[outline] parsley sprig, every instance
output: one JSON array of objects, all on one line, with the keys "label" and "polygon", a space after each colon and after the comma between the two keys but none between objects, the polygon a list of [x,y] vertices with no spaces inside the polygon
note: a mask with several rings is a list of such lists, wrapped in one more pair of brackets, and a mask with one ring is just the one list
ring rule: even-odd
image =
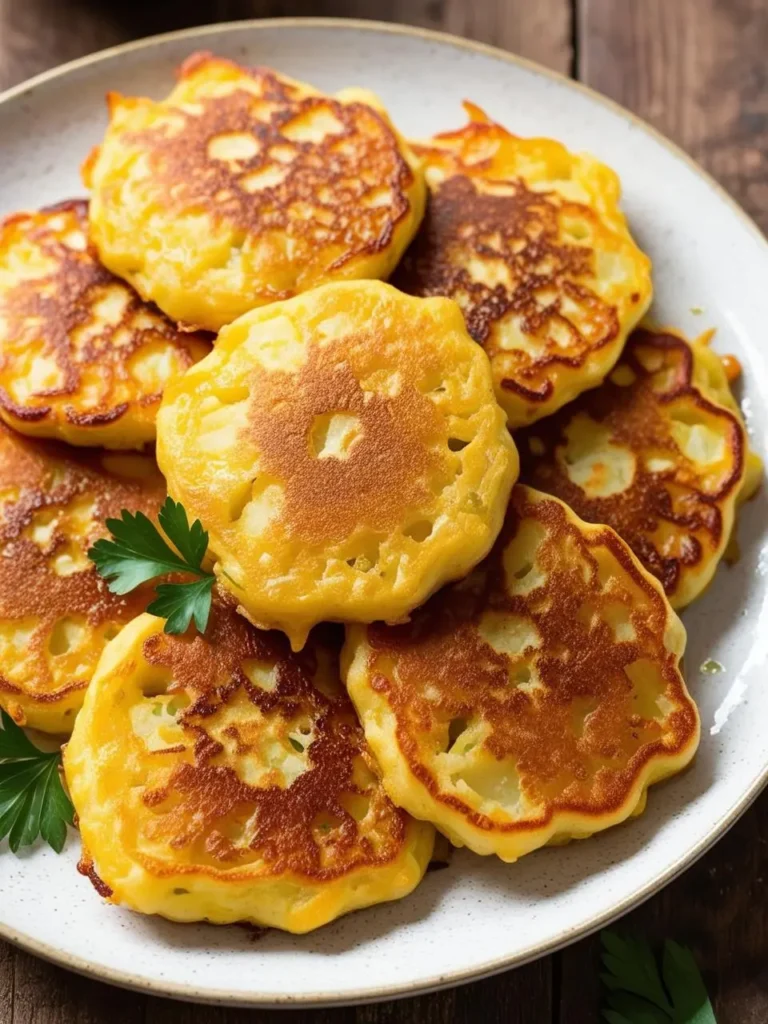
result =
[{"label": "parsley sprig", "polygon": [[112,592],[122,595],[151,580],[173,573],[184,573],[197,577],[193,582],[160,583],[156,588],[156,599],[147,607],[149,612],[166,619],[165,633],[176,634],[185,632],[193,619],[198,632],[203,633],[207,626],[215,577],[201,567],[208,545],[208,534],[197,519],[190,526],[184,506],[168,497],[159,512],[158,519],[162,529],[175,548],[171,548],[153,522],[141,512],[131,513],[123,508],[120,519],[106,519],[112,539],[100,539],[89,550],[88,555]]},{"label": "parsley sprig", "polygon": [[602,961],[607,971],[601,975],[607,991],[603,1019],[609,1024],[716,1024],[716,1018],[703,981],[691,951],[670,939],[664,942],[660,967],[651,947],[643,940],[620,936],[610,931],[601,934],[603,949]]},{"label": "parsley sprig", "polygon": [[59,773],[61,758],[60,750],[50,753],[41,750],[30,741],[24,732],[5,711],[0,711],[1,728],[0,733],[0,841],[7,836],[11,851],[16,854],[21,847],[30,846],[41,836],[59,854],[66,840],[67,826],[73,824],[73,807],[62,785]]}]

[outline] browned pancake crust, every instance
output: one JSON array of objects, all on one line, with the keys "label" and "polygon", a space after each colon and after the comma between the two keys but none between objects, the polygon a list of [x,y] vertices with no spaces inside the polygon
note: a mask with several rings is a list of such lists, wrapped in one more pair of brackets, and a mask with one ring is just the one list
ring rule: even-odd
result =
[{"label": "browned pancake crust", "polygon": [[148,597],[144,587],[124,596],[112,595],[93,565],[69,575],[59,575],[51,565],[57,555],[69,550],[73,541],[55,526],[41,545],[33,540],[30,532],[36,523],[48,521],[48,513],[65,512],[81,498],[92,504],[89,527],[77,546],[82,553],[99,538],[108,535],[104,519],[119,516],[122,508],[155,516],[165,496],[165,481],[155,467],[149,476],[136,479],[108,470],[110,460],[138,459],[151,466],[149,456],[81,452],[52,442],[30,442],[0,424],[0,620],[13,621],[36,620],[36,628],[25,644],[25,656],[34,658],[35,687],[23,690],[0,675],[0,692],[42,704],[59,702],[67,694],[86,688],[88,680],[56,686],[45,651],[56,622],[68,617],[80,616],[93,628],[109,623],[122,625],[145,609]]},{"label": "browned pancake crust", "polygon": [[[30,213],[14,214],[0,224],[0,251],[18,240],[31,245],[56,264],[51,273],[23,280],[0,296],[0,313],[3,335],[18,346],[25,340],[40,347],[40,355],[56,362],[63,380],[59,386],[37,392],[22,404],[14,400],[5,387],[0,386],[0,406],[21,422],[38,423],[55,415],[54,405],[69,397],[75,402],[58,410],[67,423],[77,427],[99,427],[119,420],[129,410],[129,402],[116,400],[115,393],[120,383],[130,379],[127,366],[132,356],[144,347],[163,341],[172,343],[184,369],[195,363],[194,346],[205,342],[204,337],[180,333],[168,318],[153,306],[148,306],[131,287],[103,267],[92,250],[65,244],[68,232],[88,236],[88,203],[84,200],[71,200]],[[94,306],[108,295],[119,291],[124,303],[118,321],[95,323]],[[78,396],[87,378],[98,378],[101,399],[86,412],[78,410]],[[0,382],[14,376],[14,351],[0,349]],[[143,394],[137,401],[144,407],[157,406],[163,394]],[[51,222],[67,219],[67,227],[54,229]],[[77,330],[88,331],[85,341],[75,340]]]},{"label": "browned pancake crust", "polygon": [[[283,634],[258,632],[236,613],[228,598],[216,597],[205,636],[157,634],[144,642],[144,655],[151,664],[170,668],[174,681],[167,692],[187,694],[192,703],[176,715],[186,741],[178,747],[191,753],[188,761],[175,765],[166,781],[146,788],[142,801],[157,814],[151,825],[151,838],[177,850],[195,848],[188,872],[213,875],[226,867],[230,881],[238,879],[238,866],[245,876],[289,873],[317,881],[330,881],[360,867],[385,865],[399,856],[406,838],[407,815],[392,805],[376,777],[374,763],[344,687],[321,691],[313,682],[318,666],[318,633],[299,655],[292,653]],[[293,731],[297,717],[306,721],[306,734],[312,733],[308,768],[286,788],[279,771],[261,778],[258,786],[248,785],[220,756],[224,747],[211,733],[210,723],[242,693],[254,709],[249,719],[234,719],[223,733],[235,743],[238,756],[260,760],[258,713],[266,719],[284,719],[284,733]],[[250,660],[276,665],[276,686],[267,691],[249,681],[241,665]],[[154,876],[183,874],[186,865],[157,860],[137,851],[136,855]],[[370,802],[365,827],[361,827],[349,809],[349,799],[357,797]],[[249,843],[232,844],[227,831],[247,821],[253,823]],[[359,759],[367,766],[361,780]],[[319,641],[327,648],[330,632]]]},{"label": "browned pancake crust", "polygon": [[[228,66],[260,83],[261,97],[243,89],[218,97],[197,100],[194,111],[173,107],[173,116],[179,120],[171,128],[166,124],[126,136],[126,142],[146,147],[154,184],[166,182],[167,210],[181,212],[194,208],[207,211],[215,222],[225,222],[242,232],[241,242],[280,230],[322,248],[340,247],[339,257],[326,268],[331,273],[358,257],[384,251],[391,242],[394,228],[410,211],[408,193],[414,175],[402,156],[397,139],[384,117],[365,103],[342,103],[328,96],[306,96],[295,86],[264,67],[246,68],[204,52],[192,55],[180,68],[180,79],[198,73],[209,61]],[[295,141],[284,134],[291,124],[310,114],[325,114],[339,122],[343,128],[316,142]],[[212,158],[209,151],[215,139],[239,133],[256,137],[260,146],[255,154],[230,161]],[[248,191],[248,177],[275,166],[285,175],[282,180],[266,188]],[[272,106],[268,121],[254,118],[253,107]],[[389,189],[389,201],[377,206],[374,198]],[[289,297],[287,290],[273,294],[275,300]]]},{"label": "browned pancake crust", "polygon": [[[479,829],[501,832],[535,831],[549,823],[555,814],[574,812],[598,818],[622,808],[645,765],[659,755],[670,758],[689,747],[698,730],[697,714],[677,668],[679,653],[667,650],[664,640],[671,616],[666,600],[631,558],[628,549],[610,528],[587,533],[568,518],[568,512],[558,501],[529,501],[527,488],[516,486],[501,536],[490,557],[466,580],[445,588],[401,626],[369,626],[371,686],[384,695],[397,720],[397,743],[412,772],[436,800],[460,812],[463,818]],[[491,728],[483,745],[498,761],[509,760],[519,775],[521,791],[543,810],[519,820],[492,819],[443,789],[423,759],[424,736],[437,736],[441,728],[478,719]],[[516,677],[512,656],[498,652],[481,636],[480,620],[492,614],[519,618],[536,629],[540,640],[534,659],[541,686],[533,696],[526,690],[529,656],[519,655],[521,676]],[[526,594],[510,595],[505,584],[504,554],[525,518],[537,521],[547,533],[535,551],[535,564],[544,581]],[[641,659],[650,659],[660,670],[661,690],[675,708],[663,723],[643,713],[624,670]],[[632,641],[618,641],[604,610],[621,605],[636,634]],[[599,565],[601,548],[619,563],[623,575],[605,589]]]},{"label": "browned pancake crust", "polygon": [[[523,482],[562,498],[583,520],[611,525],[629,545],[647,569],[659,579],[670,599],[676,595],[682,575],[719,547],[723,537],[723,517],[719,505],[741,485],[746,455],[744,429],[735,413],[706,399],[693,382],[694,360],[690,345],[676,334],[639,329],[632,334],[614,373],[629,369],[635,378],[631,385],[616,384],[612,375],[598,388],[588,391],[557,413],[516,434],[520,450]],[[566,443],[566,428],[580,413],[607,427],[613,442],[633,452],[665,457],[674,465],[651,473],[644,458],[636,458],[634,477],[626,489],[606,497],[591,497],[569,477],[556,456],[557,449]],[[668,415],[677,408],[694,407],[726,437],[727,462],[721,475],[704,481],[701,471],[686,459],[670,434]],[[677,536],[675,544],[659,551],[653,536],[660,523],[671,524]]]},{"label": "browned pancake crust", "polygon": [[[560,218],[569,214],[598,225],[598,219],[591,208],[528,189],[522,179],[515,182],[515,195],[492,195],[479,192],[470,175],[465,176],[458,171],[430,193],[425,218],[417,235],[392,278],[393,285],[408,293],[423,296],[448,296],[460,301],[470,334],[494,357],[501,351],[492,338],[492,326],[511,311],[521,316],[521,329],[544,347],[543,354],[534,357],[520,350],[504,351],[506,371],[499,385],[533,403],[546,401],[553,394],[553,384],[545,372],[556,364],[579,370],[592,353],[614,340],[620,330],[616,309],[597,296],[587,284],[592,272],[593,252],[589,246],[561,242]],[[513,287],[498,283],[494,287],[473,279],[466,267],[454,258],[457,252],[484,260],[503,261],[509,269]],[[581,309],[581,327],[563,311],[560,296],[569,299]],[[553,340],[554,328],[568,336],[562,345]],[[473,121],[464,131],[469,133],[487,127]],[[428,155],[429,147],[412,146],[417,155]],[[474,174],[483,171],[483,163],[473,165]],[[555,301],[542,302],[542,296],[551,296]]]},{"label": "browned pancake crust", "polygon": [[[331,344],[310,346],[305,364],[295,373],[256,371],[251,386],[260,396],[251,408],[247,430],[260,455],[260,464],[267,473],[284,483],[284,501],[281,516],[288,532],[313,545],[343,541],[361,527],[386,534],[403,529],[403,508],[427,507],[455,473],[452,454],[440,446],[445,414],[408,379],[394,396],[365,389],[360,380],[375,374],[389,341],[373,332],[347,336]],[[316,418],[326,415],[331,410],[357,417],[360,433],[345,459],[316,457],[307,444]],[[404,376],[418,378],[416,367],[410,375],[407,364],[413,359],[428,365],[433,353],[413,349],[398,364]]]}]

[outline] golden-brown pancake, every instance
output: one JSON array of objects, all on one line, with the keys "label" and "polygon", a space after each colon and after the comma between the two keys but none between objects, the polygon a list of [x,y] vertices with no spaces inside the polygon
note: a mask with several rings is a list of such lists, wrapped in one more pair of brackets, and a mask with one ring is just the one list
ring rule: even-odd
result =
[{"label": "golden-brown pancake", "polygon": [[82,452],[49,442],[32,442],[0,424],[0,704],[18,723],[53,733],[69,733],[104,645],[128,621],[147,605],[147,592],[143,589],[122,597],[110,593],[86,553],[95,540],[106,535],[105,518],[118,516],[123,508],[154,516],[165,498],[165,483],[152,457],[133,453]]},{"label": "golden-brown pancake", "polygon": [[29,435],[58,438],[77,445],[97,445],[112,448],[137,448],[154,439],[156,412],[166,383],[208,352],[211,345],[201,336],[180,333],[164,315],[141,300],[134,290],[103,267],[88,246],[88,204],[84,201],[68,201],[36,212],[15,214],[0,223],[0,416],[13,428]]},{"label": "golden-brown pancake", "polygon": [[737,503],[753,493],[763,473],[760,461],[749,449],[747,436],[719,357],[702,342],[689,343],[678,332],[638,329],[633,333],[618,364],[603,385],[588,392],[550,418],[517,435],[526,482],[563,499],[586,521],[611,525],[630,546],[646,568],[660,580],[673,607],[680,608],[692,601],[709,583],[732,535]]},{"label": "golden-brown pancake", "polygon": [[699,718],[679,670],[686,634],[658,584],[611,528],[584,523],[559,500],[519,485],[514,490],[504,528],[492,555],[464,580],[440,591],[403,626],[349,626],[343,662],[347,685],[392,800],[418,818],[432,822],[457,845],[512,861],[546,843],[585,837],[642,811],[648,785],[682,769],[693,758],[699,739]]},{"label": "golden-brown pancake", "polygon": [[264,68],[248,68],[204,53],[191,56],[181,68],[178,84],[164,102],[110,95],[110,125],[103,143],[86,164],[83,177],[93,192],[91,211],[92,235],[104,263],[178,321],[215,330],[251,309],[335,279],[386,278],[394,268],[423,216],[425,188],[418,162],[393,127],[375,95],[352,88],[332,97]]},{"label": "golden-brown pancake", "polygon": [[450,299],[413,299],[380,282],[333,283],[251,312],[221,331],[214,351],[167,391],[158,419],[158,458],[172,494],[209,532],[215,572],[256,626],[284,629],[299,650],[312,626],[321,621],[399,621],[447,580],[461,577],[489,551],[500,528],[518,465],[517,454],[494,396],[487,358],[467,334],[459,308]]},{"label": "golden-brown pancake", "polygon": [[354,909],[405,896],[420,882],[432,852],[433,829],[408,817],[391,803],[375,773],[375,764],[339,677],[337,644],[317,635],[300,655],[292,654],[284,636],[254,630],[227,600],[215,598],[206,635],[167,636],[162,621],[145,613],[127,626],[105,651],[65,755],[65,769],[89,863],[88,872],[104,896],[131,909],[180,921],[246,922],[304,933]]},{"label": "golden-brown pancake", "polygon": [[430,195],[424,223],[392,279],[394,285],[414,295],[449,295],[462,306],[470,333],[484,348],[491,360],[497,397],[513,430],[548,415],[586,389],[599,383],[617,360],[627,336],[651,304],[650,260],[634,245],[619,207],[620,183],[616,173],[590,156],[573,154],[555,140],[516,137],[492,121],[476,106],[466,103],[470,121],[463,129],[436,135],[429,143],[412,146],[424,164]]}]

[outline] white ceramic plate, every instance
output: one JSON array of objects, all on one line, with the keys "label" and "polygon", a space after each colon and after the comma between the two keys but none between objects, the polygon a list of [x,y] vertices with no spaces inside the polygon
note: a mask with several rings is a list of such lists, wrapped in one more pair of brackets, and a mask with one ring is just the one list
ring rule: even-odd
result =
[{"label": "white ceramic plate", "polygon": [[[0,853],[0,935],[66,966],[113,982],[185,998],[256,1005],[336,1003],[380,999],[465,981],[512,966],[568,943],[614,918],[656,891],[714,842],[757,795],[768,774],[766,659],[768,655],[768,493],[765,487],[740,518],[741,559],[735,568],[721,568],[711,589],[684,617],[689,635],[686,674],[704,720],[701,750],[690,772],[652,790],[645,816],[593,839],[533,854],[513,866],[459,852],[448,869],[430,874],[409,899],[352,915],[302,939],[271,931],[257,943],[242,929],[176,925],[105,906],[75,868],[79,845],[73,835],[63,856],[41,848],[19,859]],[[105,126],[104,93],[109,90],[160,96],[168,90],[174,68],[197,47],[248,62],[265,63],[329,91],[355,83],[377,91],[406,135],[422,136],[463,123],[461,99],[472,98],[516,133],[553,135],[576,149],[587,149],[617,169],[624,183],[625,207],[636,237],[655,262],[656,319],[693,333],[716,326],[718,349],[736,353],[745,368],[743,405],[756,447],[766,456],[768,401],[765,328],[768,305],[768,243],[735,204],[684,155],[630,115],[582,87],[500,52],[445,36],[368,23],[298,20],[226,25],[172,34],[82,60],[12,90],[0,103],[0,213],[42,205],[83,193],[77,168]],[[722,673],[705,677],[698,668],[710,656],[725,666]]]}]

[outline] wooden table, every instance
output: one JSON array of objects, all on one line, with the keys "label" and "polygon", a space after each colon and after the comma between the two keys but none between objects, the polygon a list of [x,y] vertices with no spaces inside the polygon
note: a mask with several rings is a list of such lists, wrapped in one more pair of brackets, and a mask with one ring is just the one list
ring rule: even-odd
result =
[{"label": "wooden table", "polygon": [[[768,4],[763,0],[295,0],[100,0],[0,0],[0,89],[81,54],[130,39],[195,24],[247,17],[294,15],[354,16],[402,21],[472,37],[514,51],[577,78],[621,102],[677,141],[714,174],[768,231]],[[496,978],[431,996],[376,1006],[312,1012],[259,1012],[190,1006],[122,991],[72,975],[0,942],[0,1024],[183,1024],[235,1024],[246,1021],[327,1024],[430,1024],[478,1021],[495,1024],[590,1024],[598,1020],[598,942],[589,938],[562,952]],[[706,858],[621,923],[652,938],[670,935],[694,947],[713,997],[719,1024],[767,1024],[768,1015],[768,799],[767,792]]]}]

